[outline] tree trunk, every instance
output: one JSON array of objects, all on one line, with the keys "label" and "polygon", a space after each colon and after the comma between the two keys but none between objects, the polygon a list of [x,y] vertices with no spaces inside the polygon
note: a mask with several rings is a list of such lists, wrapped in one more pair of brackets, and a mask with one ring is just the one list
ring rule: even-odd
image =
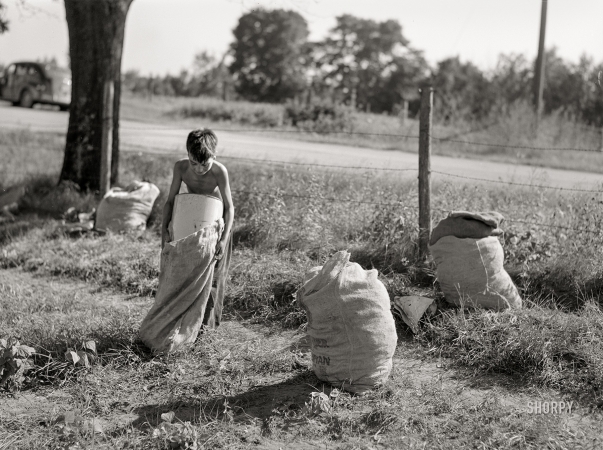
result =
[{"label": "tree trunk", "polygon": [[64,0],[65,4],[68,29],[72,78],[72,96],[64,159],[60,180],[69,180],[75,182],[83,189],[98,190],[100,185],[101,147],[102,140],[104,103],[104,87],[107,82],[112,82],[114,91],[113,106],[111,148],[111,182],[116,184],[118,177],[119,151],[119,112],[121,88],[121,62],[126,18],[129,7],[133,0]]}]

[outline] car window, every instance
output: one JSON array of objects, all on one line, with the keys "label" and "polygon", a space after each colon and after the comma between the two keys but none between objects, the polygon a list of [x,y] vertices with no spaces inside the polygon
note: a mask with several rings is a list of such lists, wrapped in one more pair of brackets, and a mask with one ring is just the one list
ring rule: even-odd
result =
[{"label": "car window", "polygon": [[6,73],[9,74],[14,74],[16,69],[16,66],[13,64],[12,64],[6,69]]},{"label": "car window", "polygon": [[34,81],[38,82],[42,80],[42,77],[40,71],[34,66],[29,66],[27,73],[32,81]]},{"label": "car window", "polygon": [[51,64],[44,66],[44,70],[50,74],[70,74],[70,70],[54,65],[49,65]]}]

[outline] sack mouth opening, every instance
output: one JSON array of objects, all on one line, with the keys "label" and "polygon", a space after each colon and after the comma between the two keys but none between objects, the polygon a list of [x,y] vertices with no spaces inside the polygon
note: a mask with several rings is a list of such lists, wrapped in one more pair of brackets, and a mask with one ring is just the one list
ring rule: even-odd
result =
[{"label": "sack mouth opening", "polygon": [[177,196],[202,196],[207,197],[218,200],[219,201],[223,203],[223,201],[220,197],[213,195],[209,194],[205,194],[187,193],[179,193],[181,194],[177,194]]}]

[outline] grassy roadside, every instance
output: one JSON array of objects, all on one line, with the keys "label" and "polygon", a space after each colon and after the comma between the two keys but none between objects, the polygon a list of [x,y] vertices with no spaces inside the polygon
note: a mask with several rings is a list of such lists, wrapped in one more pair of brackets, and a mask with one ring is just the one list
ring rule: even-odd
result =
[{"label": "grassy roadside", "polygon": [[[55,447],[73,445],[95,448],[84,428],[69,425],[59,417],[75,405],[86,420],[97,416],[111,432],[106,448],[167,448],[161,438],[151,438],[162,413],[172,411],[197,434],[195,441],[206,448],[277,448],[302,437],[304,443],[345,448],[399,447],[420,448],[462,448],[482,442],[491,448],[578,448],[601,434],[593,430],[601,402],[603,338],[601,310],[601,206],[591,196],[551,194],[539,189],[496,190],[448,183],[434,186],[434,209],[499,210],[507,217],[554,227],[507,222],[504,239],[507,267],[514,275],[529,308],[516,313],[461,312],[447,307],[423,327],[415,342],[401,323],[396,369],[387,387],[361,399],[343,395],[330,399],[331,413],[304,411],[314,389],[323,390],[311,373],[304,352],[273,353],[290,345],[306,318],[291,298],[307,268],[321,263],[337,249],[351,249],[353,259],[368,268],[376,267],[391,296],[417,293],[439,297],[432,266],[418,260],[416,250],[415,186],[384,176],[301,171],[287,166],[280,170],[243,163],[229,165],[237,208],[236,245],[226,307],[232,327],[200,343],[191,353],[164,360],[151,359],[136,341],[136,328],[151,301],[157,283],[160,199],[143,234],[71,237],[61,230],[61,216],[70,205],[87,212],[99,200],[67,186],[53,187],[53,178],[32,177],[17,222],[0,224],[0,268],[7,274],[0,284],[3,316],[0,320],[1,338],[15,336],[39,350],[32,379],[25,380],[24,396],[62,397],[40,413],[23,412],[22,422],[11,416],[1,438],[7,438],[33,426],[32,439],[49,439]],[[29,160],[37,173],[51,167],[62,154],[56,137],[31,134],[4,137],[2,151],[14,169]],[[172,161],[162,156],[123,154],[121,180],[151,178],[165,193]],[[528,400],[574,400],[581,414],[570,417],[529,415],[525,410]],[[63,355],[68,348],[81,350],[85,340],[95,340],[99,361],[87,369],[68,364]],[[474,393],[470,384],[497,386],[494,390]],[[40,147],[37,159],[21,149]],[[440,377],[437,365],[456,368]],[[35,448],[37,441],[22,440],[22,448]],[[48,420],[49,428],[36,428],[33,423]],[[244,339],[257,347],[241,346]]]}]

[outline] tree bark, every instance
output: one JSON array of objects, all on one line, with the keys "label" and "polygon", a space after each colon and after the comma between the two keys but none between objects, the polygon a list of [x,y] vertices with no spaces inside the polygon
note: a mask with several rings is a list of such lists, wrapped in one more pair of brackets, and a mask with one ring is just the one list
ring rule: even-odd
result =
[{"label": "tree bark", "polygon": [[119,114],[121,87],[121,63],[126,17],[130,6],[133,0],[64,0],[69,34],[69,43],[72,79],[72,94],[64,160],[60,180],[70,180],[87,190],[98,190],[100,185],[101,147],[103,130],[104,88],[106,81],[112,82],[114,87],[112,131],[111,183],[115,184],[118,180],[119,150]]}]

